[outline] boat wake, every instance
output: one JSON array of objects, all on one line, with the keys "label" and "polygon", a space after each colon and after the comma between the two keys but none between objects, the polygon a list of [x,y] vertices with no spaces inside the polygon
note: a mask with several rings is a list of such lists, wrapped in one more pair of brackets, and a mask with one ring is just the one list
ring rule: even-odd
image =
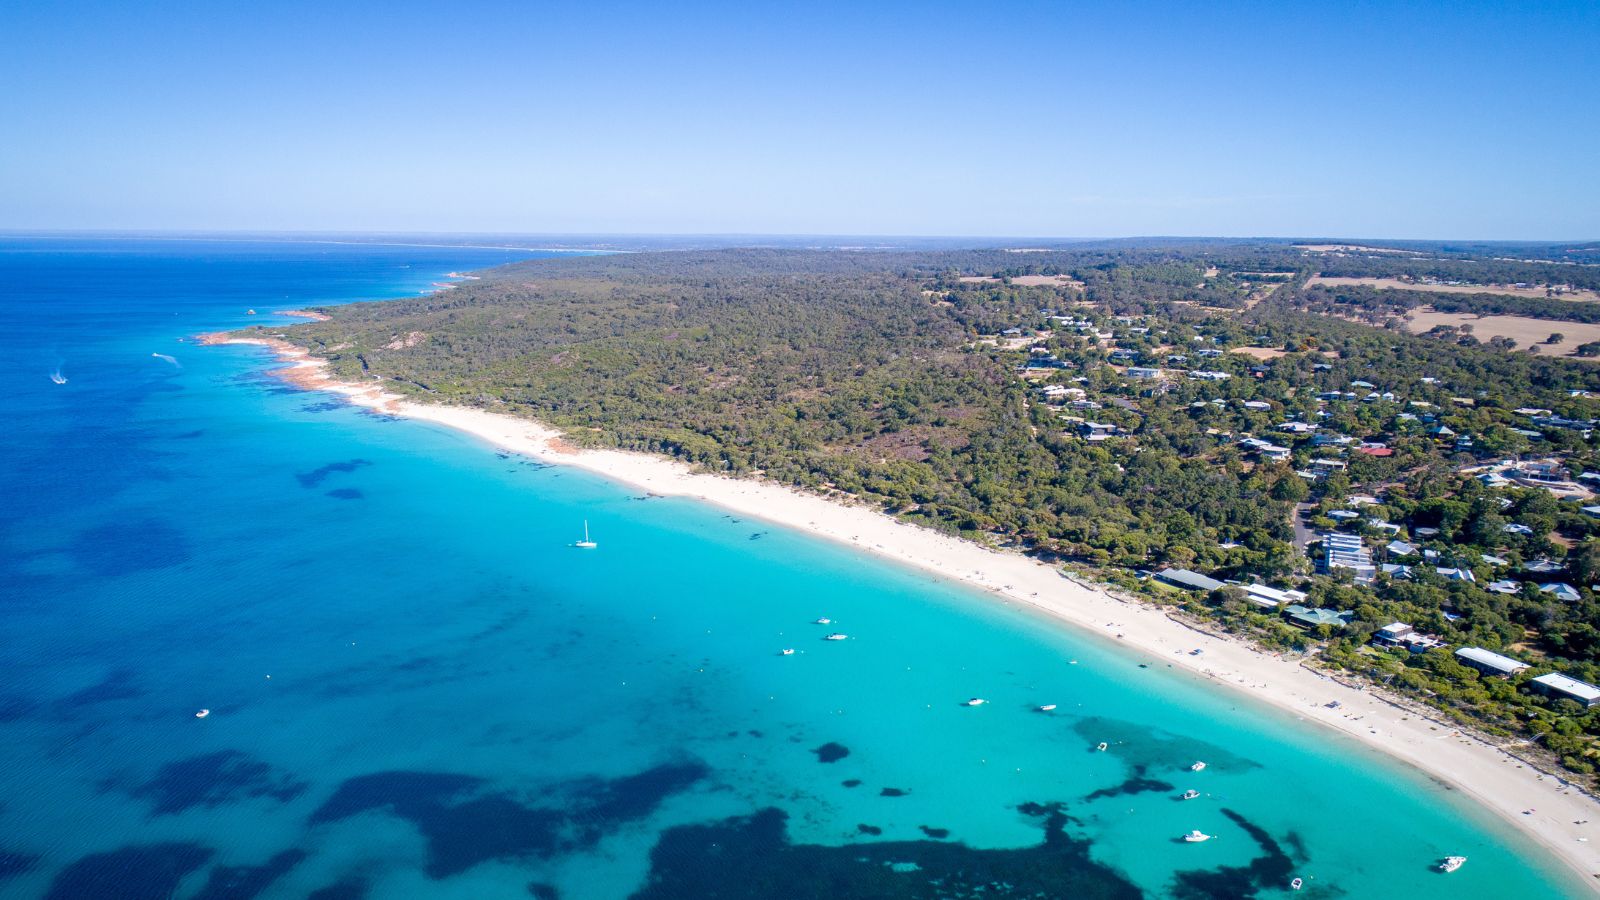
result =
[{"label": "boat wake", "polygon": [[156,352],[151,354],[153,357],[165,361],[178,368],[182,368],[181,364],[172,356]]},{"label": "boat wake", "polygon": [[50,373],[49,377],[52,382],[59,385],[67,383],[68,379],[62,374],[60,368],[58,367]]}]

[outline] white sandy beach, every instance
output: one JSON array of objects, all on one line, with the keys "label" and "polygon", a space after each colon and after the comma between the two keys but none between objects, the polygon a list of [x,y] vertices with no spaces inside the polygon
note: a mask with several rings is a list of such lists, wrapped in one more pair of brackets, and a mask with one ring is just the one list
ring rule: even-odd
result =
[{"label": "white sandy beach", "polygon": [[[1491,744],[1372,691],[1352,688],[1300,665],[1298,661],[1262,652],[1241,642],[1199,632],[1155,606],[1121,600],[1063,577],[1057,569],[1017,554],[998,551],[903,523],[869,508],[842,504],[774,484],[699,473],[664,457],[616,451],[573,451],[560,442],[558,432],[523,419],[474,409],[422,404],[384,393],[378,386],[349,385],[330,380],[322,363],[282,341],[215,338],[211,342],[264,344],[291,364],[282,371],[286,379],[305,388],[338,392],[356,404],[460,429],[504,450],[583,469],[656,494],[693,497],[744,515],[803,530],[987,590],[1007,602],[1028,605],[1075,626],[1105,635],[1151,657],[1189,670],[1305,719],[1330,727],[1413,766],[1473,798],[1549,849],[1600,894],[1600,804],[1554,775],[1545,775]],[[1339,709],[1324,706],[1337,699]]]}]

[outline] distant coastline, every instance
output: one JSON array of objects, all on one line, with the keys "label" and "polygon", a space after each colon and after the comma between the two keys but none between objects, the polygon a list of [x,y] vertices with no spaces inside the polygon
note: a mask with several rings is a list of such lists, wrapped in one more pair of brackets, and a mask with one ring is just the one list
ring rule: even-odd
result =
[{"label": "distant coastline", "polygon": [[689,497],[824,538],[984,590],[1007,604],[1024,606],[1250,696],[1304,720],[1332,728],[1418,770],[1478,801],[1566,864],[1595,894],[1600,892],[1600,847],[1579,841],[1584,832],[1575,825],[1600,813],[1596,800],[1581,789],[1399,699],[1344,683],[1287,658],[1191,626],[1153,605],[1118,598],[1097,587],[1064,577],[1056,568],[1018,554],[1001,551],[904,523],[867,507],[849,505],[775,484],[697,472],[670,458],[613,450],[576,450],[562,440],[560,432],[535,421],[479,409],[420,403],[385,391],[380,383],[349,383],[332,378],[326,363],[299,346],[278,338],[216,333],[199,336],[201,344],[263,346],[284,364],[273,372],[297,388],[336,393],[355,405],[460,430],[498,448],[556,464],[573,466],[658,495]]}]

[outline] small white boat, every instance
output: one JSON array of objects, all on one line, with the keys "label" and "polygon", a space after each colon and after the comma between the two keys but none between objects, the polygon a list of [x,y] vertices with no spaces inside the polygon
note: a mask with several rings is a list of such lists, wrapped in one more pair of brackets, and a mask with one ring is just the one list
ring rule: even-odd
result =
[{"label": "small white boat", "polygon": [[212,712],[208,709],[204,708],[197,711],[194,715],[195,718],[200,719],[208,717]]},{"label": "small white boat", "polygon": [[965,701],[965,705],[971,707],[981,706],[989,702],[982,698],[975,697]]},{"label": "small white boat", "polygon": [[257,311],[253,309],[247,309],[247,315],[257,315]]},{"label": "small white boat", "polygon": [[1302,878],[1296,877],[1290,883],[1291,889],[1297,891],[1302,889],[1304,883]]},{"label": "small white boat", "polygon": [[780,651],[780,655],[787,656],[795,654],[795,650],[791,648],[786,648]]},{"label": "small white boat", "polygon": [[1188,768],[1192,771],[1198,772],[1204,770],[1207,764],[1202,761],[1197,761]]},{"label": "small white boat", "polygon": [[1449,856],[1437,865],[1438,870],[1445,873],[1456,872],[1468,859],[1463,856]]},{"label": "small white boat", "polygon": [[842,641],[848,639],[848,635],[844,633],[831,633],[824,638],[825,640],[832,641]]},{"label": "small white boat", "polygon": [[1108,743],[1104,742],[1100,742],[1096,747],[1096,750],[1102,752],[1106,751],[1108,748]]},{"label": "small white boat", "polygon": [[1051,703],[1053,704],[1048,704],[1038,707],[1039,711],[1045,712],[1049,712],[1054,710],[1057,708],[1057,704]]},{"label": "small white boat", "polygon": [[574,543],[574,547],[585,549],[592,549],[597,548],[598,544],[590,539],[586,519],[584,522],[584,538]]},{"label": "small white boat", "polygon": [[1185,842],[1196,843],[1210,840],[1212,836],[1205,834],[1196,828],[1182,837]]},{"label": "small white boat", "polygon": [[1199,791],[1192,789],[1186,791],[1181,795],[1181,799],[1186,800],[1190,800],[1198,798],[1200,796]]},{"label": "small white boat", "polygon": [[822,617],[815,620],[814,624],[825,625],[832,624],[832,620],[826,617]]}]

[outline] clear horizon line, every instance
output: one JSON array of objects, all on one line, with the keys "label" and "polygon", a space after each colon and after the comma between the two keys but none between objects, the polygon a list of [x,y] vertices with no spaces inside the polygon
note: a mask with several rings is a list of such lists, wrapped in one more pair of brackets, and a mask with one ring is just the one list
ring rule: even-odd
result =
[{"label": "clear horizon line", "polygon": [[[1085,243],[1112,241],[1195,241],[1348,242],[1517,244],[1570,245],[1600,251],[1600,239],[1584,239],[1336,236],[1311,234],[1287,235],[1151,234],[1080,236],[1059,235],[805,232],[707,231],[606,232],[588,231],[439,231],[366,229],[344,230],[339,229],[145,228],[0,228],[0,236],[50,238],[69,236],[138,236],[162,239],[193,239],[203,237],[386,237],[537,238],[698,238],[877,239],[1024,241]],[[493,249],[563,249],[547,248],[505,247]]]}]

